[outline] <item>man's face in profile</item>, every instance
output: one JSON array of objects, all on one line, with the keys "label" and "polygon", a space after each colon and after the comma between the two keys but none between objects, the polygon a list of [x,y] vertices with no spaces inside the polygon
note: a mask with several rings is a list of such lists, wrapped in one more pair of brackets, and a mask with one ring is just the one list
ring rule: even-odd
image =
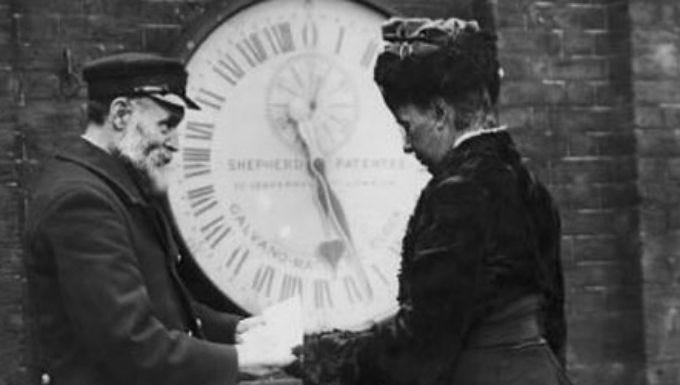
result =
[{"label": "man's face in profile", "polygon": [[147,97],[143,97],[130,100],[129,107],[129,119],[127,119],[123,135],[116,147],[117,152],[141,172],[149,179],[152,191],[156,193],[165,193],[168,188],[168,172],[173,155],[178,149],[178,135],[176,129],[177,125],[181,122],[184,112],[182,108],[163,104]]}]

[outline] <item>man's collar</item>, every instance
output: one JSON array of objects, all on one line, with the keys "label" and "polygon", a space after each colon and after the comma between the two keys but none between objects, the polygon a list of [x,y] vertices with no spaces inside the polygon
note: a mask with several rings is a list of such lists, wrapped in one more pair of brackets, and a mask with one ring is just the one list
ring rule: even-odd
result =
[{"label": "man's collar", "polygon": [[460,144],[467,140],[477,136],[489,133],[494,133],[503,132],[507,130],[507,126],[499,126],[499,127],[484,129],[477,129],[466,132],[456,139],[454,143],[453,148],[457,148]]},{"label": "man's collar", "polygon": [[133,204],[149,204],[144,198],[139,188],[132,178],[122,161],[107,152],[102,148],[86,138],[81,138],[65,151],[62,151],[56,154],[56,158],[72,162],[81,166],[87,169],[103,179],[125,195]]},{"label": "man's collar", "polygon": [[100,149],[108,154],[110,154],[110,151],[106,148],[98,143],[91,137],[86,134],[81,135],[81,138],[92,145]]}]

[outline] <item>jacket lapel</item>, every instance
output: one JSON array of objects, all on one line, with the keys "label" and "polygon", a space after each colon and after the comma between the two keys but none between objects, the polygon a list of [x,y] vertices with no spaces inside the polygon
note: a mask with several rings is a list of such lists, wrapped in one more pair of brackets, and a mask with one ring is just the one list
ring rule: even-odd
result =
[{"label": "jacket lapel", "polygon": [[57,159],[75,163],[87,169],[101,178],[115,191],[132,205],[138,206],[150,219],[159,242],[164,249],[166,258],[166,265],[174,283],[191,327],[200,334],[200,330],[196,327],[194,313],[191,303],[191,296],[179,277],[176,266],[179,249],[173,233],[171,225],[164,211],[161,200],[151,197],[142,187],[131,171],[126,168],[122,161],[82,138],[66,151],[54,155]]},{"label": "jacket lapel", "polygon": [[143,197],[139,189],[134,182],[121,161],[105,151],[84,139],[81,138],[67,150],[56,154],[55,157],[60,160],[75,163],[87,169],[101,178],[109,184],[114,190],[127,199],[129,203],[139,205],[148,205],[148,203]]}]

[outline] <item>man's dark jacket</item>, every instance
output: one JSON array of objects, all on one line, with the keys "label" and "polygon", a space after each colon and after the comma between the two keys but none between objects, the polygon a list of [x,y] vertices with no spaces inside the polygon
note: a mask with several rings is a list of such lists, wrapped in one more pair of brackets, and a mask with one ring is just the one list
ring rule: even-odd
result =
[{"label": "man's dark jacket", "polygon": [[70,149],[57,155],[47,166],[42,178],[36,186],[26,229],[26,259],[31,307],[35,323],[33,330],[36,364],[46,380],[58,385],[170,384],[234,384],[237,376],[237,357],[233,342],[234,330],[239,318],[229,314],[217,312],[192,300],[178,275],[176,267],[179,252],[170,223],[160,206],[141,186],[125,163],[84,140],[79,140]]},{"label": "man's dark jacket", "polygon": [[[362,333],[329,333],[308,338],[304,348],[306,354],[301,373],[313,384],[432,384],[479,383],[457,377],[458,359],[465,350],[469,337],[494,315],[527,298],[539,298],[541,303],[533,308],[544,337],[555,355],[563,359],[566,334],[562,270],[560,259],[560,221],[558,213],[546,188],[531,175],[524,165],[509,134],[503,130],[483,133],[465,140],[449,152],[438,167],[432,170],[433,177],[422,192],[403,239],[399,291],[400,309],[395,316]],[[538,364],[552,366],[540,383],[553,384],[562,366],[545,356]],[[514,355],[519,369],[536,376],[539,368],[516,351]],[[477,362],[471,372],[479,376],[491,362]],[[490,383],[513,383],[511,379],[499,378]]]}]

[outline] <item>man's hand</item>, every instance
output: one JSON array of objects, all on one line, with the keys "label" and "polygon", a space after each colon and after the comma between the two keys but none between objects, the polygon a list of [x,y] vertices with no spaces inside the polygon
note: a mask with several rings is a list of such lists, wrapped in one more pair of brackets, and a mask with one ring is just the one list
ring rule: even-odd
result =
[{"label": "man's hand", "polygon": [[240,344],[244,342],[244,335],[251,330],[264,326],[266,322],[263,316],[254,316],[252,317],[246,318],[238,322],[235,331],[235,342]]}]

